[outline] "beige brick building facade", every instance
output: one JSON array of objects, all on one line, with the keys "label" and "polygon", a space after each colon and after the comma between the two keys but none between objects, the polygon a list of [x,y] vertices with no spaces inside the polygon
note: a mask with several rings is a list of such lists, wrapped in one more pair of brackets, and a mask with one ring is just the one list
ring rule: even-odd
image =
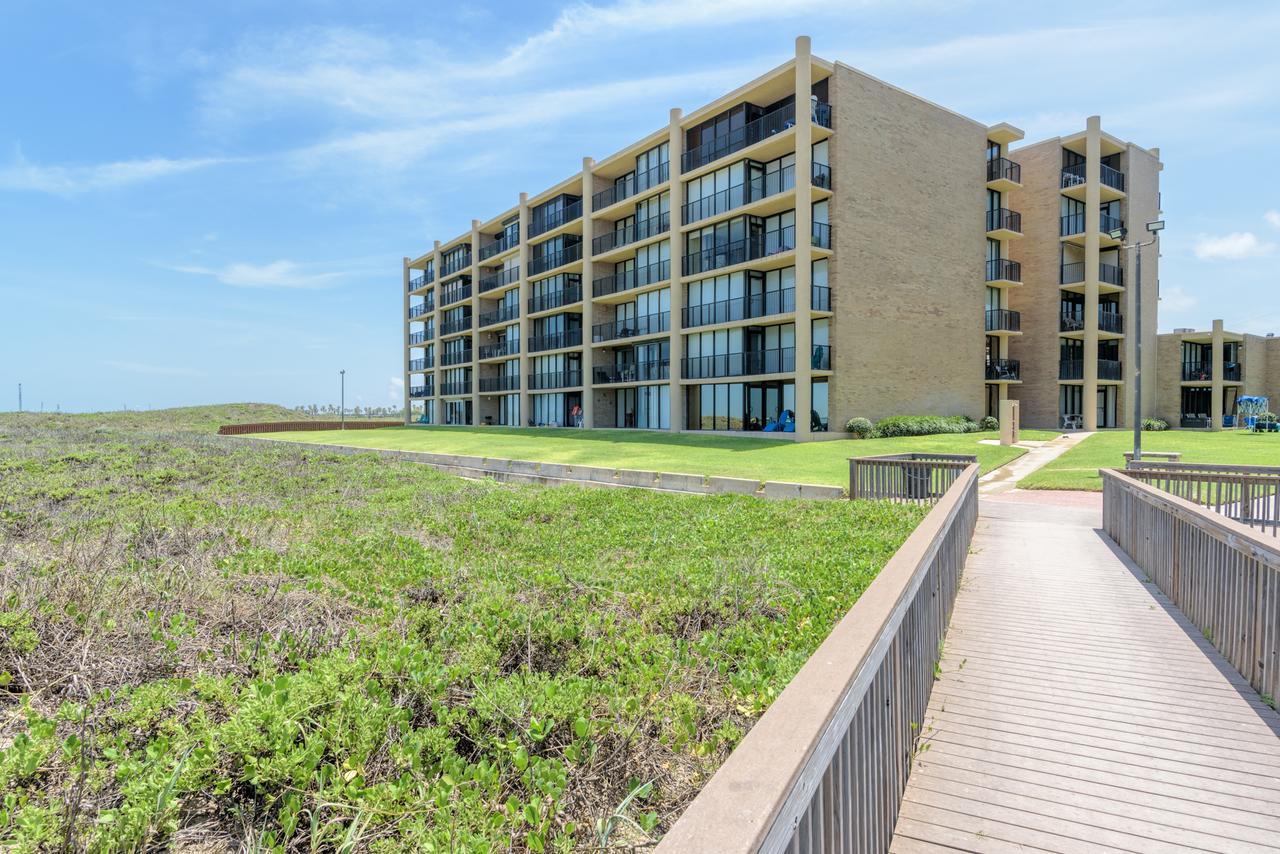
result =
[{"label": "beige brick building facade", "polygon": [[1241,396],[1268,397],[1273,412],[1280,408],[1280,338],[1232,332],[1225,329],[1223,320],[1214,320],[1208,330],[1180,329],[1158,336],[1158,386],[1156,415],[1174,427],[1194,429],[1220,429],[1237,426],[1238,400]]},{"label": "beige brick building facade", "polygon": [[[1060,426],[1072,414],[1086,426],[1122,423],[1128,340],[1099,304],[1126,311],[1130,292],[1104,267],[1118,242],[1102,232],[1115,218],[1145,221],[1158,209],[1158,155],[1103,134],[1095,118],[1081,134],[1010,150],[1023,134],[1007,124],[986,126],[850,68],[811,56],[808,37],[800,37],[792,60],[690,114],[673,108],[665,127],[603,160],[584,158],[581,172],[538,194],[519,193],[517,205],[403,263],[406,410],[412,423],[764,432],[801,438],[839,436],[848,418],[908,414],[995,414],[1003,397],[1018,397],[1027,426]],[[1149,331],[1155,330],[1156,252],[1150,251],[1144,297]],[[1080,328],[1064,329],[1061,319],[1066,305],[1079,306]],[[1079,281],[1061,281],[1068,262],[1086,267]],[[1093,353],[1065,370],[1066,355]]]}]

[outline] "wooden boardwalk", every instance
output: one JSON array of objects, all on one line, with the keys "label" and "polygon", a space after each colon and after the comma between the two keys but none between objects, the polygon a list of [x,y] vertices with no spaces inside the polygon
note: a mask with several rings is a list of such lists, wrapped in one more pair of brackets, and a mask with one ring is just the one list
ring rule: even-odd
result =
[{"label": "wooden boardwalk", "polygon": [[985,501],[947,638],[940,679],[934,686],[922,739],[903,802],[891,851],[1280,851],[1280,716],[1270,708],[1100,530],[1101,516],[1096,509]]}]

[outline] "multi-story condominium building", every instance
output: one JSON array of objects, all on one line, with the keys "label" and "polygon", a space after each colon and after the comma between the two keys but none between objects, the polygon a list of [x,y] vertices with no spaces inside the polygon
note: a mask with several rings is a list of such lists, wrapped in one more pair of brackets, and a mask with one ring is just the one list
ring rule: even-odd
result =
[{"label": "multi-story condominium building", "polygon": [[[1102,135],[1094,119],[1085,133],[1028,147],[1031,163],[1020,166],[1008,146],[1023,136],[1007,123],[988,127],[842,65],[811,56],[809,38],[799,37],[794,59],[689,115],[673,108],[667,126],[600,161],[584,158],[580,172],[496,215],[404,264],[406,411],[419,423],[785,432],[800,438],[840,431],[848,417],[935,413],[994,414],[1005,397],[1025,399],[1024,422],[1058,426],[1064,413],[1092,423],[1095,399],[1121,423],[1124,337],[1101,306],[1121,307],[1126,291],[1104,268],[1121,265],[1105,217],[1142,217],[1155,208],[1156,155]],[[1104,181],[1130,167],[1142,170],[1140,211],[1132,194]],[[1067,308],[1091,321],[1069,330],[1059,324]],[[1154,330],[1155,263],[1152,251],[1148,281]]]},{"label": "multi-story condominium building", "polygon": [[1280,408],[1280,337],[1236,333],[1225,330],[1223,320],[1214,320],[1210,330],[1180,329],[1158,336],[1158,402],[1155,414],[1175,427],[1215,429],[1235,426],[1238,398],[1244,395],[1269,397],[1273,411]]}]

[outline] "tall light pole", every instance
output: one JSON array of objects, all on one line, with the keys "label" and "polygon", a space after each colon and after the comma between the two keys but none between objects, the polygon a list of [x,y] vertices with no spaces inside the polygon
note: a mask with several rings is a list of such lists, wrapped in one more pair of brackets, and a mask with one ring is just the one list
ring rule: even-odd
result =
[{"label": "tall light pole", "polygon": [[18,412],[21,413],[23,409],[22,390],[22,384],[18,382]]},{"label": "tall light pole", "polygon": [[[1142,406],[1142,249],[1158,241],[1158,235],[1165,225],[1163,219],[1146,223],[1146,229],[1152,236],[1149,240],[1121,246],[1122,250],[1136,250],[1136,263],[1134,293],[1134,315],[1135,355],[1134,378],[1133,434],[1133,460],[1141,460]],[[1117,229],[1108,233],[1112,238],[1123,240],[1125,233],[1124,229]]]},{"label": "tall light pole", "polygon": [[340,371],[341,392],[340,403],[340,429],[345,430],[345,368]]}]

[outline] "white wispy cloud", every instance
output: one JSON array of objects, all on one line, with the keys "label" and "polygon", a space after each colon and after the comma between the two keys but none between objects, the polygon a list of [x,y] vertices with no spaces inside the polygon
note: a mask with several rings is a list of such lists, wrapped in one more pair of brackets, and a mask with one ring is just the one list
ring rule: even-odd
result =
[{"label": "white wispy cloud", "polygon": [[1180,286],[1173,286],[1161,289],[1160,296],[1161,309],[1174,312],[1183,312],[1191,310],[1199,304],[1199,299]]},{"label": "white wispy cloud", "polygon": [[178,272],[211,277],[229,286],[244,288],[285,288],[296,289],[323,288],[350,274],[342,271],[317,271],[309,272],[297,263],[287,260],[279,260],[264,264],[232,263],[216,268],[186,265],[176,265],[167,268]]},{"label": "white wispy cloud", "polygon": [[231,162],[230,158],[216,158],[212,157],[177,159],[159,157],[86,165],[65,166],[57,165],[38,165],[27,160],[20,152],[16,152],[11,162],[0,169],[0,190],[43,192],[58,195],[73,195],[90,191],[114,189],[174,175],[196,171]]},{"label": "white wispy cloud", "polygon": [[1271,210],[1264,213],[1264,220],[1272,227],[1280,231],[1280,211]]},{"label": "white wispy cloud", "polygon": [[1195,256],[1202,260],[1242,260],[1263,257],[1271,254],[1276,248],[1275,244],[1260,240],[1255,233],[1245,231],[1229,233],[1224,235],[1202,235],[1198,237],[1194,247]]}]

